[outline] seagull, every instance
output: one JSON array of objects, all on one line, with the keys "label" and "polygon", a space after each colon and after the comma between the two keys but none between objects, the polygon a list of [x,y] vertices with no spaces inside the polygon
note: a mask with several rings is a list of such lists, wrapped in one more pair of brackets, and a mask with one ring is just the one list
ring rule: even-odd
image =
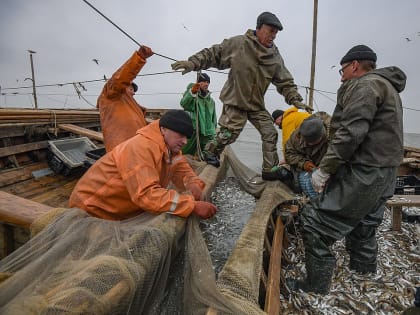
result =
[{"label": "seagull", "polygon": [[92,59],[92,61],[94,61],[98,66],[99,62],[98,64],[98,59]]},{"label": "seagull", "polygon": [[184,29],[188,31],[190,30],[182,23],[181,23]]},{"label": "seagull", "polygon": [[336,67],[335,65],[332,65],[331,68],[332,69]]},{"label": "seagull", "polygon": [[103,75],[104,80],[107,81],[107,79],[105,75]]},{"label": "seagull", "polygon": [[405,38],[408,43],[409,41],[410,43],[411,39],[407,37]]}]

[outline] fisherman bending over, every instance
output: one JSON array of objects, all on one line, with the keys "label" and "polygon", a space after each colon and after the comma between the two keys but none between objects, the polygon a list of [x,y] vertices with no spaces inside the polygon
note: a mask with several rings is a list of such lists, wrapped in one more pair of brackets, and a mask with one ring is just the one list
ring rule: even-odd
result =
[{"label": "fisherman bending over", "polygon": [[[136,216],[146,211],[158,214],[166,212],[177,216],[186,217],[193,213],[204,219],[211,218],[216,212],[216,207],[211,203],[202,201],[202,190],[206,184],[194,173],[180,150],[187,143],[187,137],[191,137],[193,130],[192,123],[189,115],[182,110],[169,110],[158,120],[137,131],[135,136],[117,146],[94,164],[78,182],[70,197],[69,206],[83,209],[93,216],[111,220],[122,220]],[[192,194],[181,194],[176,190],[167,188],[171,181],[179,191],[189,190]]]}]

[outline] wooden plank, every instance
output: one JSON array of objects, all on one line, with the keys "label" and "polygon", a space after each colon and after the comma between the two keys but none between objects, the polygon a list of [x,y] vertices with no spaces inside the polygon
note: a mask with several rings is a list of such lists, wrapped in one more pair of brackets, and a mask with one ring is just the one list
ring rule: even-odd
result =
[{"label": "wooden plank", "polygon": [[280,216],[278,216],[276,220],[275,230],[272,243],[272,249],[269,267],[267,287],[265,305],[264,309],[268,315],[276,315],[280,314],[280,282],[281,262],[281,258],[283,238],[284,226]]},{"label": "wooden plank", "polygon": [[36,163],[30,166],[22,167],[17,169],[13,169],[7,170],[0,172],[0,188],[9,185],[23,181],[27,180],[33,177],[31,172],[38,170],[48,167],[47,163],[43,162],[39,162],[41,163]]},{"label": "wooden plank", "polygon": [[0,191],[0,221],[10,224],[24,227],[29,228],[33,221],[38,218],[52,209],[51,207],[26,199],[7,193],[3,191]]},{"label": "wooden plank", "polygon": [[85,128],[72,124],[59,124],[58,127],[63,130],[69,131],[76,134],[88,137],[89,138],[103,142],[103,134],[100,132],[95,131]]},{"label": "wooden plank", "polygon": [[395,195],[390,199],[388,200],[386,204],[391,210],[391,227],[393,231],[401,231],[402,214],[402,207],[404,206],[408,207],[413,206],[420,206],[420,195]]},{"label": "wooden plank", "polygon": [[3,157],[17,154],[47,148],[48,146],[48,142],[46,141],[38,141],[40,142],[35,142],[16,145],[5,147],[0,148],[0,157]]}]

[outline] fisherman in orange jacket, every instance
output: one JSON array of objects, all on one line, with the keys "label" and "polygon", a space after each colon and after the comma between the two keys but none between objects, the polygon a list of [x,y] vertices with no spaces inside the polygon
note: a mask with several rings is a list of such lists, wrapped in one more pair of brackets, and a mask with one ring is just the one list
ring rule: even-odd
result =
[{"label": "fisherman in orange jacket", "polygon": [[137,130],[146,125],[145,114],[145,108],[139,105],[133,97],[138,88],[133,81],[146,62],[147,58],[153,55],[151,48],[143,45],[137,50],[125,64],[120,67],[106,83],[97,102],[97,109],[99,107],[101,124],[106,150],[109,153],[114,147],[135,135]]},{"label": "fisherman in orange jacket", "polygon": [[[205,184],[194,172],[182,154],[181,149],[187,142],[187,137],[191,137],[193,130],[191,119],[183,110],[169,110],[158,120],[137,131],[135,136],[119,145],[96,162],[84,175],[77,184],[70,197],[69,206],[83,209],[93,216],[111,220],[122,220],[136,216],[146,211],[158,214],[166,212],[177,216],[186,217],[193,213],[204,219],[211,218],[217,211],[216,206],[209,202],[201,201],[203,188]],[[171,181],[179,191],[167,188]],[[177,192],[189,190],[191,194]]]}]

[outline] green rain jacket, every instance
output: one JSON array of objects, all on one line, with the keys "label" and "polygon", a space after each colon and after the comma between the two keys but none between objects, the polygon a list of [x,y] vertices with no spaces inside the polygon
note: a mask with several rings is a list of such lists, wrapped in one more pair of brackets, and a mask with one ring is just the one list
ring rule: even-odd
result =
[{"label": "green rain jacket", "polygon": [[184,93],[183,97],[180,102],[181,106],[189,113],[192,120],[193,126],[195,131],[197,124],[197,108],[198,110],[198,117],[199,133],[201,136],[212,137],[216,134],[217,120],[216,114],[215,103],[209,92],[204,96],[199,92],[195,94],[191,94],[191,88],[194,83],[190,83]]},{"label": "green rain jacket", "polygon": [[230,68],[231,69],[220,95],[220,99],[224,104],[237,107],[242,110],[249,111],[260,111],[265,110],[264,96],[270,83],[276,86],[278,92],[284,96],[287,103],[292,105],[294,101],[302,101],[302,97],[298,92],[292,76],[286,67],[277,47],[273,43],[272,47],[268,48],[259,43],[254,30],[248,30],[245,35],[238,35],[225,40],[220,44],[216,44],[209,48],[206,48],[191,56],[188,60],[193,62],[195,66],[193,70],[207,69],[213,67],[217,68],[221,70]]},{"label": "green rain jacket", "polygon": [[359,165],[382,168],[399,166],[403,158],[403,113],[402,104],[399,94],[404,90],[406,82],[406,75],[397,67],[387,67],[370,71],[361,77],[344,82],[338,91],[337,104],[331,120],[330,141],[328,149],[320,164],[321,169],[330,174],[335,174],[340,166],[344,164]]}]

